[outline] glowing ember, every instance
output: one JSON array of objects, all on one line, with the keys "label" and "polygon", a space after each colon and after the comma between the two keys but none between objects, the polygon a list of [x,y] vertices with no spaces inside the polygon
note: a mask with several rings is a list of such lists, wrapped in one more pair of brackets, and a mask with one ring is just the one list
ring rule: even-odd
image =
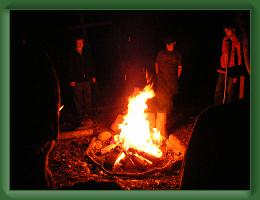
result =
[{"label": "glowing ember", "polygon": [[[122,145],[122,146],[126,151],[130,148],[136,149],[138,151],[142,151],[152,155],[159,158],[162,156],[162,152],[160,148],[160,143],[161,145],[162,138],[159,131],[155,128],[152,130],[150,130],[149,122],[147,119],[147,114],[146,112],[148,107],[146,103],[148,99],[153,98],[155,95],[151,85],[147,85],[143,90],[139,92],[135,95],[129,98],[128,109],[128,113],[124,117],[124,122],[118,126],[121,131],[119,137],[115,138],[114,137],[115,141],[119,141]],[[122,160],[121,158],[116,161]]]}]

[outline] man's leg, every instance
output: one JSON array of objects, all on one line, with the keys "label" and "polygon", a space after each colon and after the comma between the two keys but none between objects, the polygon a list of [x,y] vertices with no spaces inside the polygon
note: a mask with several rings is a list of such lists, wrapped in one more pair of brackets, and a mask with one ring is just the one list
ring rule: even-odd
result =
[{"label": "man's leg", "polygon": [[92,108],[92,94],[91,87],[91,83],[90,81],[88,82],[84,82],[83,87],[83,103],[84,111],[84,115],[89,115]]},{"label": "man's leg", "polygon": [[236,87],[238,83],[238,78],[233,78],[229,77],[228,80],[227,95],[227,102],[229,103],[233,102],[237,99],[239,98],[235,95],[236,93]]},{"label": "man's leg", "polygon": [[160,132],[160,134],[166,138],[168,137],[168,134],[166,128],[166,122],[167,116],[166,114],[169,102],[168,97],[169,99],[168,95],[165,94],[165,92],[159,91],[157,93],[157,108],[156,123],[156,127]]},{"label": "man's leg", "polygon": [[73,89],[73,98],[76,109],[77,116],[79,121],[81,121],[83,117],[84,113],[83,102],[83,94],[82,83],[77,83],[75,87]]},{"label": "man's leg", "polygon": [[225,79],[225,75],[223,74],[219,74],[219,75],[216,86],[214,98],[214,103],[215,105],[222,104],[223,102],[224,89]]}]

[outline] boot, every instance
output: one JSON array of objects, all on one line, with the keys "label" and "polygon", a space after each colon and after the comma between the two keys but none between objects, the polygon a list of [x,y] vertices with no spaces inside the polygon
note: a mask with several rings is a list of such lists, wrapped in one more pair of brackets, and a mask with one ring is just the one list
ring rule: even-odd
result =
[{"label": "boot", "polygon": [[156,127],[160,132],[161,136],[166,137],[164,138],[168,138],[168,134],[166,130],[166,113],[158,113],[157,111],[156,122]]}]

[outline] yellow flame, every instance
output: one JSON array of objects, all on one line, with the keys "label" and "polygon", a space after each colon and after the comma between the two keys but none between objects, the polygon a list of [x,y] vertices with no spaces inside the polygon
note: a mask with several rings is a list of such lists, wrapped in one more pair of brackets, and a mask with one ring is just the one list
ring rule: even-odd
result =
[{"label": "yellow flame", "polygon": [[119,129],[121,130],[119,139],[122,143],[125,150],[132,148],[151,154],[157,157],[162,157],[162,152],[160,149],[160,143],[162,139],[158,130],[154,129],[150,132],[149,122],[147,119],[147,103],[146,105],[147,100],[153,98],[155,95],[151,85],[147,85],[145,88],[136,95],[129,98],[128,109],[128,113],[124,117],[123,123],[119,125]]},{"label": "yellow flame", "polygon": [[115,165],[119,163],[124,157],[125,159],[125,153],[123,151],[118,157],[114,164]]}]

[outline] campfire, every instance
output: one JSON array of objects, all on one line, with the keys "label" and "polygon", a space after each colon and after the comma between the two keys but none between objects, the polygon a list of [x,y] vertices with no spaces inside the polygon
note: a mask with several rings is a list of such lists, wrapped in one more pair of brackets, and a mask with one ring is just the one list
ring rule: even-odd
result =
[{"label": "campfire", "polygon": [[143,90],[135,90],[133,94],[128,100],[128,107],[124,114],[118,114],[113,124],[109,128],[101,123],[93,122],[88,124],[87,128],[77,130],[67,133],[62,133],[49,159],[49,166],[52,172],[52,188],[58,188],[75,187],[82,182],[83,187],[94,184],[90,181],[101,183],[115,183],[122,189],[178,189],[181,183],[182,163],[185,152],[192,130],[193,125],[195,118],[177,129],[166,138],[156,129],[155,114],[150,111],[147,101],[152,100],[155,95],[151,85],[147,85]]},{"label": "campfire", "polygon": [[122,119],[116,122],[118,128],[112,135],[108,132],[101,133],[97,138],[93,137],[85,153],[92,159],[92,161],[101,166],[104,171],[110,174],[117,175],[144,175],[156,173],[172,166],[176,161],[181,159],[183,155],[180,152],[176,153],[173,148],[167,147],[167,140],[161,135],[159,130],[154,127],[148,116],[149,115],[148,110],[147,101],[155,96],[152,85],[148,85],[142,90],[136,89],[133,95],[129,98],[127,114],[118,118]]}]

